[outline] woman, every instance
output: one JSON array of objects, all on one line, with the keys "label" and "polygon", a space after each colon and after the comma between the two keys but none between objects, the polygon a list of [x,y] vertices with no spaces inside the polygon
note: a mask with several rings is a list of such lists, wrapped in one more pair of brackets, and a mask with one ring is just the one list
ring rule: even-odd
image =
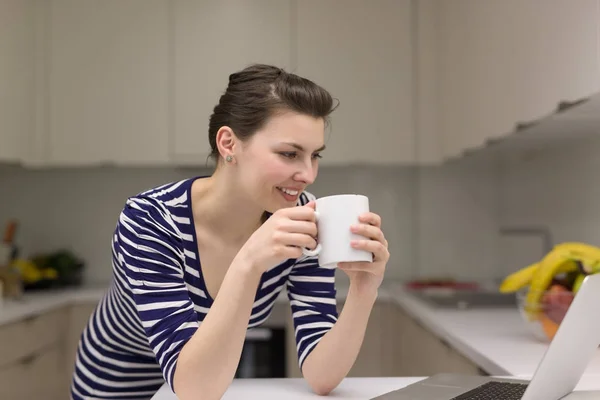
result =
[{"label": "woman", "polygon": [[113,283],[93,314],[80,340],[71,392],[74,399],[149,399],[166,380],[179,399],[220,399],[234,377],[241,354],[246,330],[265,322],[280,291],[286,289],[292,307],[300,368],[309,385],[317,394],[327,394],[341,382],[355,361],[389,256],[379,217],[373,213],[364,214],[353,231],[366,237],[352,245],[374,253],[374,263],[343,263],[338,266],[350,276],[350,287],[345,306],[338,319],[335,303],[334,270],[320,268],[316,257],[303,257],[301,248],[315,248],[317,231],[314,215],[314,196],[303,190],[316,179],[320,154],[324,146],[324,130],[333,102],[329,93],[312,82],[272,66],[254,65],[230,76],[228,86],[210,118],[208,139],[218,166],[211,177],[197,177],[161,186],[129,198],[119,217],[112,243],[113,265]]}]

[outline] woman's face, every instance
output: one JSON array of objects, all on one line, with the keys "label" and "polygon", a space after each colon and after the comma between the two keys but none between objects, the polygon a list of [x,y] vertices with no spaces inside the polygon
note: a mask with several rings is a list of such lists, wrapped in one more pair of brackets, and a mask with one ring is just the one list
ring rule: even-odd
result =
[{"label": "woman's face", "polygon": [[294,206],[303,190],[314,181],[317,175],[320,153],[324,148],[324,120],[293,112],[285,112],[271,117],[267,124],[242,145],[241,151],[236,154],[240,183],[253,202],[267,211],[272,213],[281,208]]}]

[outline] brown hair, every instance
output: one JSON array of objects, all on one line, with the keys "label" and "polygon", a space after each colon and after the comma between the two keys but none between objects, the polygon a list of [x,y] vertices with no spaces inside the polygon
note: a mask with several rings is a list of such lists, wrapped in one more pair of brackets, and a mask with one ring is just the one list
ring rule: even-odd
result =
[{"label": "brown hair", "polygon": [[309,80],[274,66],[261,64],[253,64],[240,71],[234,73],[229,76],[229,82],[226,90],[215,107],[209,121],[209,141],[211,148],[210,157],[217,161],[219,157],[219,153],[216,142],[217,131],[223,126],[229,126],[240,140],[247,140],[258,130],[264,126],[268,119],[278,112],[289,110],[317,118],[323,118],[327,126],[329,122],[328,116],[337,106],[333,108],[333,98],[326,90]]}]

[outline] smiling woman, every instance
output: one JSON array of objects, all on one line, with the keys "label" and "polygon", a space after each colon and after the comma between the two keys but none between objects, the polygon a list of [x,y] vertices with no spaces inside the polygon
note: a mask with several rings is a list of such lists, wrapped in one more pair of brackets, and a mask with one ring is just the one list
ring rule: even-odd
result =
[{"label": "smiling woman", "polygon": [[[334,270],[321,268],[316,257],[303,256],[302,249],[316,247],[317,226],[315,222],[313,195],[304,190],[317,176],[320,153],[324,148],[324,132],[328,116],[333,110],[333,100],[327,91],[310,81],[272,66],[254,65],[230,76],[228,87],[215,108],[209,124],[209,139],[217,166],[212,176],[191,178],[156,187],[128,198],[119,217],[112,242],[113,283],[93,314],[80,339],[71,389],[73,399],[149,399],[166,380],[179,399],[219,399],[232,381],[239,362],[247,328],[261,325],[269,316],[276,298],[285,288],[292,308],[300,369],[316,393],[324,394],[336,387],[351,367],[358,352],[378,286],[379,278],[363,280],[352,288],[339,322],[335,299]],[[362,217],[364,236],[384,241],[378,217],[373,214]],[[375,271],[380,276],[388,254],[379,249]],[[365,240],[359,245],[372,250],[375,240]]]}]

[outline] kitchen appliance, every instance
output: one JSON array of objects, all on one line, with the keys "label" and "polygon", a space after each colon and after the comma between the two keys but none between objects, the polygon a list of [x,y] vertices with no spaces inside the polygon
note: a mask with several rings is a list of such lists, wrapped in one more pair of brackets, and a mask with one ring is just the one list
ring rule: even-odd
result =
[{"label": "kitchen appliance", "polygon": [[267,327],[263,328],[254,328],[247,331],[240,361],[234,378],[283,378],[287,376],[286,363],[285,327]]}]

